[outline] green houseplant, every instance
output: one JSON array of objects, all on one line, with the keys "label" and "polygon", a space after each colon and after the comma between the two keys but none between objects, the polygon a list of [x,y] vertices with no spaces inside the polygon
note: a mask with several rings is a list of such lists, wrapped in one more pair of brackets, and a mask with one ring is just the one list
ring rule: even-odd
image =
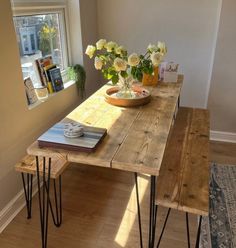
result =
[{"label": "green houseplant", "polygon": [[68,71],[69,79],[74,80],[78,87],[80,95],[83,97],[84,97],[85,91],[86,73],[86,72],[83,66],[79,64],[76,64],[76,65],[69,67]]}]

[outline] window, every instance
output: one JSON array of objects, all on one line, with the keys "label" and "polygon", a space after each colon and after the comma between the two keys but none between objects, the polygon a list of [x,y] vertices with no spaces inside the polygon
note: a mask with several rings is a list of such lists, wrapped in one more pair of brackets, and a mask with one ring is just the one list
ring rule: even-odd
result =
[{"label": "window", "polygon": [[65,17],[63,8],[59,9],[45,9],[40,10],[39,8],[33,9],[31,13],[28,8],[25,14],[22,10],[14,12],[16,13],[13,18],[16,32],[18,45],[20,54],[22,71],[24,78],[30,77],[35,87],[41,86],[42,84],[36,65],[35,60],[46,56],[51,55],[53,60],[53,64],[56,64],[63,71],[68,65],[67,45],[65,27]]}]

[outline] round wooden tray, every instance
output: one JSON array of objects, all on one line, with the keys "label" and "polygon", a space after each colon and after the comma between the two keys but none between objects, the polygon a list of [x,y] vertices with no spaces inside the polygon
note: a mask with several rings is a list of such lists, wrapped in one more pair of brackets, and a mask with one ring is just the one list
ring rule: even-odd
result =
[{"label": "round wooden tray", "polygon": [[142,87],[138,86],[133,87],[133,89],[136,96],[135,98],[118,98],[115,94],[119,91],[119,87],[112,87],[107,90],[105,94],[105,100],[109,103],[116,106],[123,107],[133,107],[137,106],[144,105],[150,102],[151,98],[150,92]]}]

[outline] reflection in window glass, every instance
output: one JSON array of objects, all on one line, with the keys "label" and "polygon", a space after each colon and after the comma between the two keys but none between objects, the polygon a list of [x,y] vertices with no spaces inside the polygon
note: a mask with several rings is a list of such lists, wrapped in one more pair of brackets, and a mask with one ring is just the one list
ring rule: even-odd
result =
[{"label": "reflection in window glass", "polygon": [[60,13],[54,13],[52,14],[44,14],[21,16],[15,16],[14,21],[17,37],[18,44],[20,53],[22,70],[24,78],[30,76],[32,80],[34,85],[37,86],[41,84],[37,71],[35,63],[36,59],[49,55],[51,55],[53,59],[53,63],[60,67],[62,71],[64,68],[64,62],[61,36],[60,21]]}]

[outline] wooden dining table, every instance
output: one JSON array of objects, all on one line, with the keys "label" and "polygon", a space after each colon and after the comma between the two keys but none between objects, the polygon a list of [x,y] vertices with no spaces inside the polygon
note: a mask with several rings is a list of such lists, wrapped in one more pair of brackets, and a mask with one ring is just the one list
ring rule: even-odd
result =
[{"label": "wooden dining table", "polygon": [[[137,199],[139,223],[140,241],[140,246],[143,247],[139,200],[137,180],[138,174],[146,174],[150,175],[150,205],[149,238],[148,248],[154,247],[155,229],[155,200],[156,180],[159,174],[165,149],[170,131],[179,105],[180,94],[183,81],[183,75],[179,75],[177,83],[168,83],[158,82],[157,86],[145,86],[145,88],[151,92],[151,101],[146,105],[129,108],[113,106],[105,101],[104,94],[111,85],[105,85],[97,91],[65,117],[61,122],[68,122],[75,121],[85,125],[107,129],[107,134],[94,152],[90,153],[54,148],[40,148],[36,140],[27,150],[28,154],[46,158],[44,160],[63,157],[69,162],[91,166],[98,166],[132,172],[134,173],[137,192]],[[47,248],[47,230],[48,216],[40,214],[41,223],[42,245],[43,248]],[[45,161],[44,178],[49,174],[50,167]],[[48,199],[45,198],[41,203],[40,208],[44,207],[42,204],[46,205],[45,209],[48,209]],[[45,179],[45,185],[49,181]]]}]

